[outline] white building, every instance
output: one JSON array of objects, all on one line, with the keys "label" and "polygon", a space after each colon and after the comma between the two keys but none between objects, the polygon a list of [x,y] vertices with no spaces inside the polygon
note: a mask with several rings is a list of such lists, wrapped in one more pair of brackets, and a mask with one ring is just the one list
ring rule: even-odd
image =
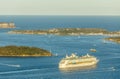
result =
[{"label": "white building", "polygon": [[0,28],[14,28],[15,26],[15,24],[11,22],[11,23],[4,22],[0,22]]}]

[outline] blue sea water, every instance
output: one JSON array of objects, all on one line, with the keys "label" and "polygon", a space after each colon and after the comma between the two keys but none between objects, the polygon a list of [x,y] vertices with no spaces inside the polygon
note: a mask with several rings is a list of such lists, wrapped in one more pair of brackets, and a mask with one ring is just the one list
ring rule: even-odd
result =
[{"label": "blue sea water", "polygon": [[[114,43],[115,42],[106,41],[106,43],[102,40],[108,36],[66,36],[46,35],[34,35],[14,34],[8,34],[7,32],[11,30],[16,30],[14,29],[21,30],[32,29],[36,30],[40,29],[61,28],[101,28],[106,29],[110,31],[116,31],[120,30],[120,16],[0,16],[0,22],[14,22],[16,26],[16,28],[12,29],[0,29],[0,46],[14,45],[21,46],[33,46],[45,49],[52,52],[54,54],[58,53],[58,56],[48,57],[0,57],[0,79],[120,79],[120,44]],[[67,54],[69,55],[74,52],[78,54],[76,55],[84,55],[88,53],[95,56],[100,60],[96,67],[90,69],[64,70],[59,69],[58,66],[59,61]],[[98,51],[95,53],[93,53],[88,50],[92,48],[94,48]]]}]

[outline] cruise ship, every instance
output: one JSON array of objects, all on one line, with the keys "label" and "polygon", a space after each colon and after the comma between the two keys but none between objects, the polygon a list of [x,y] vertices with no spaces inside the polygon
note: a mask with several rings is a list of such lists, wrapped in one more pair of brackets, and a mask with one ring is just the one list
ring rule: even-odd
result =
[{"label": "cruise ship", "polygon": [[59,68],[72,68],[75,67],[73,68],[78,67],[88,67],[93,66],[97,64],[99,60],[94,56],[92,56],[88,54],[80,57],[75,54],[71,54],[71,56],[66,55],[66,58],[64,58],[61,60],[59,64]]}]

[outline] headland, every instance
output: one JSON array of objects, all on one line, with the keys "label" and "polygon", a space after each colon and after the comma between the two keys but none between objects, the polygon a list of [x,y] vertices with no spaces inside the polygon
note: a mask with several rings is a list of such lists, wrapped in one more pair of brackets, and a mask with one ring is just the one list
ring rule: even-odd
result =
[{"label": "headland", "polygon": [[16,34],[36,34],[45,35],[49,34],[60,35],[75,35],[73,36],[82,35],[99,35],[114,36],[120,36],[120,31],[111,32],[104,29],[98,28],[52,28],[54,29],[42,30],[15,30],[7,32],[9,33],[13,34],[11,33]]},{"label": "headland", "polygon": [[120,43],[120,37],[108,37],[110,38],[105,38],[105,40],[114,41],[112,42]]}]

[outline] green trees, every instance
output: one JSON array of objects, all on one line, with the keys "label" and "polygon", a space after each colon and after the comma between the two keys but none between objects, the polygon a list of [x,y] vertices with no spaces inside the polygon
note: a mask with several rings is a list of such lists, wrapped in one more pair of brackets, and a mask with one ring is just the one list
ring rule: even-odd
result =
[{"label": "green trees", "polygon": [[39,48],[34,47],[20,46],[6,46],[4,47],[0,47],[0,56],[51,56],[52,55],[49,51]]}]

